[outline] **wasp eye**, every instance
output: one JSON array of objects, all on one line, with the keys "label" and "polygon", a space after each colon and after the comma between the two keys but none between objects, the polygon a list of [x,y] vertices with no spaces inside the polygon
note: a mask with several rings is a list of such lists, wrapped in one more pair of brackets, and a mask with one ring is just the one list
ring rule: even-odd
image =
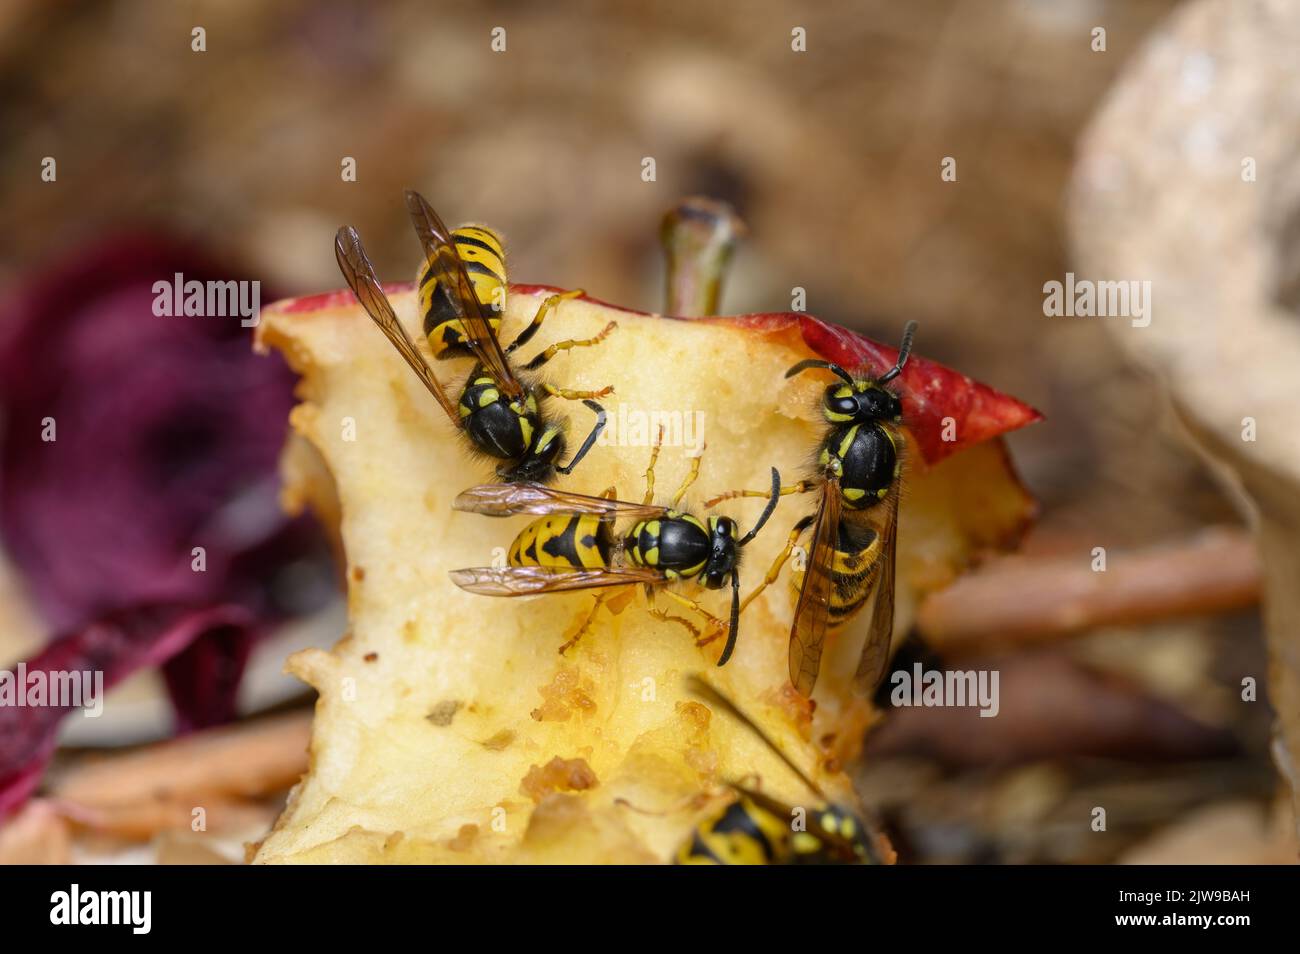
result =
[{"label": "wasp eye", "polygon": [[858,403],[854,397],[830,397],[827,401],[827,405],[833,412],[843,415],[852,415],[857,411]]}]

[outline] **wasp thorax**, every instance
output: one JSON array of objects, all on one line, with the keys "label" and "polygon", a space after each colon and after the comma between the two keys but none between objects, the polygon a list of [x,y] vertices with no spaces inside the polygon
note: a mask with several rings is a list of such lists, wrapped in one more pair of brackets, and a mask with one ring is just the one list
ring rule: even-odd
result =
[{"label": "wasp thorax", "polygon": [[477,446],[497,457],[517,460],[525,455],[532,445],[536,424],[535,415],[524,413],[501,393],[497,385],[489,378],[481,378],[468,385],[462,395],[461,412],[466,431]]}]

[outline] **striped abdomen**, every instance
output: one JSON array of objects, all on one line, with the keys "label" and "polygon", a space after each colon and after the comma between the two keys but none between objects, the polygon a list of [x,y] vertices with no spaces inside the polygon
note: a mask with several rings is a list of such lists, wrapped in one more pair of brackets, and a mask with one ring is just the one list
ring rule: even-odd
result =
[{"label": "striped abdomen", "polygon": [[561,569],[591,569],[609,566],[612,538],[608,522],[593,514],[552,514],[532,522],[517,536],[510,549],[507,559],[511,566],[540,566]]},{"label": "striped abdomen", "polygon": [[[832,589],[827,623],[832,629],[845,624],[860,611],[871,595],[877,575],[881,548],[879,536],[873,528],[856,526],[848,521],[841,521],[837,546],[831,569]],[[796,598],[802,585],[802,571],[792,573],[791,578]]]},{"label": "striped abdomen", "polygon": [[677,864],[718,865],[764,865],[778,863],[784,854],[784,844],[789,835],[788,821],[775,816],[742,794],[716,815],[700,823],[678,850],[675,860]]},{"label": "striped abdomen", "polygon": [[[452,231],[453,241],[473,286],[475,295],[488,318],[494,334],[499,333],[500,317],[505,305],[506,275],[504,251],[500,240],[491,230],[477,226],[465,226]],[[467,357],[470,353],[465,343],[465,329],[443,290],[436,281],[434,274],[426,261],[421,267],[416,278],[423,331],[436,358]]]},{"label": "striped abdomen", "polygon": [[793,806],[783,806],[773,800],[763,803],[741,791],[739,797],[720,812],[700,823],[678,850],[675,859],[676,864],[750,865],[871,864],[878,862],[868,829],[850,812],[835,805],[814,807],[804,813],[806,827],[799,829],[792,824],[797,814]]}]

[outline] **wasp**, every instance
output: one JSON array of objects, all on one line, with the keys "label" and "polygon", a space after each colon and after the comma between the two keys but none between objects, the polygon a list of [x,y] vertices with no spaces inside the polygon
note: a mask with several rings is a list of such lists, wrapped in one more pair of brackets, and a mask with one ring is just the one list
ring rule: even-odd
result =
[{"label": "wasp", "polygon": [[[768,503],[757,522],[742,536],[734,519],[723,516],[701,518],[676,508],[698,475],[701,457],[694,457],[689,472],[667,506],[653,504],[655,467],[660,439],[655,440],[646,474],[647,489],[642,503],[615,500],[613,487],[598,497],[560,491],[535,483],[479,485],[464,492],[452,503],[454,509],[500,517],[524,514],[540,516],[520,532],[507,552],[506,566],[452,570],[451,580],[469,592],[508,597],[635,584],[643,585],[652,612],[660,619],[682,622],[700,638],[700,632],[687,620],[655,609],[654,598],[658,590],[704,618],[707,632],[720,635],[724,625],[696,601],[664,587],[680,581],[695,581],[711,591],[731,585],[732,599],[726,642],[717,664],[724,665],[735,650],[740,612],[739,566],[741,553],[767,522],[779,499],[780,475],[774,467]],[[586,630],[608,594],[601,593],[579,630],[559,649],[562,654],[572,647]],[[619,519],[633,521],[620,535],[614,531]],[[697,639],[701,646],[715,637]]]},{"label": "wasp", "polygon": [[[875,593],[871,619],[854,679],[859,692],[870,693],[879,682],[887,665],[893,630],[896,529],[904,444],[901,402],[888,385],[904,371],[918,323],[912,320],[905,327],[896,364],[880,377],[850,373],[835,363],[816,359],[800,361],[785,373],[787,379],[809,370],[826,370],[841,380],[826,387],[819,406],[827,428],[817,447],[815,465],[811,476],[779,491],[783,494],[817,492],[817,510],[799,521],[763,581],[743,602],[742,609],[778,578],[803,534],[812,528],[806,567],[793,579],[798,593],[789,641],[789,673],[792,684],[807,698],[816,686],[827,632],[845,626]],[[707,507],[733,497],[767,495],[756,491],[731,491],[706,502]]]},{"label": "wasp", "polygon": [[816,784],[745,711],[699,676],[689,676],[686,684],[694,693],[739,721],[765,743],[814,794],[820,803],[805,809],[769,796],[756,787],[736,781],[726,783],[735,798],[697,823],[688,838],[679,846],[674,859],[676,864],[707,865],[879,864],[881,859],[873,842],[873,830],[858,814],[846,807],[831,802]]},{"label": "wasp", "polygon": [[[544,302],[529,325],[503,350],[498,337],[505,292],[504,255],[499,238],[489,229],[472,225],[450,232],[422,195],[410,190],[405,195],[411,219],[426,255],[416,279],[425,337],[436,358],[472,356],[476,363],[455,403],[400,323],[354,228],[342,227],[336,237],[336,257],[345,280],[366,311],[475,449],[502,462],[495,471],[499,480],[547,482],[556,473],[568,475],[588,453],[606,424],[606,412],[594,399],[612,393],[612,386],[596,391],[571,390],[523,379],[513,367],[509,356],[531,340],[545,319],[562,300],[580,295],[580,291],[551,296]],[[558,464],[567,447],[563,427],[545,414],[546,397],[580,400],[598,416],[594,427],[567,464]],[[563,351],[596,345],[616,327],[612,321],[595,338],[555,342],[521,367],[524,378]]]}]

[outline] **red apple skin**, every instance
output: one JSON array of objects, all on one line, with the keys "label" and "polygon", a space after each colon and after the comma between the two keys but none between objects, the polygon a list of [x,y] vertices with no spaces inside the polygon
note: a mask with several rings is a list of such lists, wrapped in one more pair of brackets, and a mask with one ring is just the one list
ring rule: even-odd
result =
[{"label": "red apple skin", "polygon": [[[904,419],[926,464],[930,466],[961,450],[1041,420],[1043,415],[1032,407],[952,369],[913,353],[895,386],[903,405]],[[798,334],[813,355],[853,370],[879,376],[894,365],[899,350],[804,313],[787,312],[701,318],[664,317],[669,320],[714,322],[745,328],[760,334]],[[273,306],[284,313],[301,313],[356,304],[351,291],[339,290],[286,301]],[[514,294],[537,295],[563,291],[550,285],[515,284],[509,287]],[[647,314],[585,295],[583,299],[614,310],[651,317]],[[410,283],[385,284],[385,290],[392,295],[409,291],[414,287]],[[945,429],[956,438],[944,441]]]}]

